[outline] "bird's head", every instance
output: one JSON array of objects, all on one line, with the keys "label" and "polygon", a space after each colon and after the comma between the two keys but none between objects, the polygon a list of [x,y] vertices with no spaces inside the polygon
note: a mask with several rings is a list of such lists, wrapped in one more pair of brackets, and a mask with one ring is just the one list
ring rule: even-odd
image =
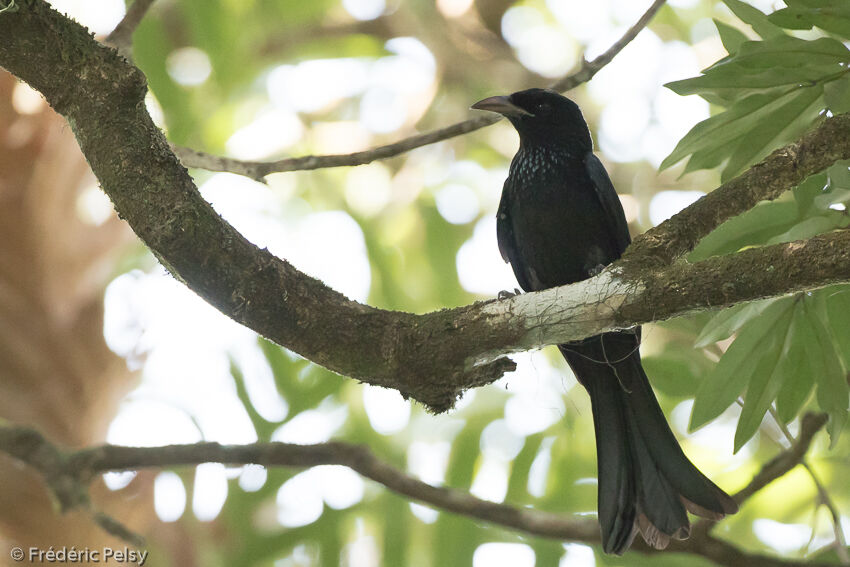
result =
[{"label": "bird's head", "polygon": [[552,90],[535,88],[514,93],[508,96],[495,96],[484,99],[472,105],[472,109],[486,110],[499,113],[508,118],[519,133],[522,145],[548,144],[566,144],[577,145],[589,152],[592,148],[591,137],[586,123],[578,106],[571,100]]}]

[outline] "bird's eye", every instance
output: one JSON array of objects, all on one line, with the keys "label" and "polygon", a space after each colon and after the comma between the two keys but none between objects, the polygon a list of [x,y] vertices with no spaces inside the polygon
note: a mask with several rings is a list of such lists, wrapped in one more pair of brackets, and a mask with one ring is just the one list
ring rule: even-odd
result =
[{"label": "bird's eye", "polygon": [[535,110],[539,113],[544,113],[549,110],[549,104],[544,102],[545,103],[538,103],[536,106]]}]

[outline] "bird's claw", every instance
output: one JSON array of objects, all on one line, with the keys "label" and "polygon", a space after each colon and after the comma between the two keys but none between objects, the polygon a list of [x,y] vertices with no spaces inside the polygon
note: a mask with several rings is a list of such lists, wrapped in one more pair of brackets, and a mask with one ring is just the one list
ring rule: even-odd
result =
[{"label": "bird's claw", "polygon": [[509,299],[516,296],[522,292],[518,288],[514,288],[513,292],[505,290],[500,291],[497,296],[498,300],[504,300]]},{"label": "bird's claw", "polygon": [[588,273],[590,277],[593,277],[597,275],[603,271],[607,266],[603,264],[599,264],[589,270]]}]

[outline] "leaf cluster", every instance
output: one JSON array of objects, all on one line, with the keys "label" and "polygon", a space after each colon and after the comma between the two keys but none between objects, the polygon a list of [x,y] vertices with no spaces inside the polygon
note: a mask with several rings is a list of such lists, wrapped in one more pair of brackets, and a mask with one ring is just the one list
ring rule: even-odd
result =
[{"label": "leaf cluster", "polygon": [[[729,54],[708,68],[698,77],[672,82],[666,86],[681,95],[697,94],[723,110],[694,126],[660,165],[663,170],[690,156],[684,172],[722,167],[722,181],[731,179],[762,158],[779,145],[795,138],[811,126],[813,121],[825,112],[840,113],[850,110],[850,77],[848,73],[850,51],[841,41],[850,38],[847,28],[840,24],[849,7],[841,0],[807,1],[789,0],[789,7],[768,16],[740,0],[725,0],[726,5],[761,38],[751,41],[743,31],[715,20],[723,44]],[[835,32],[838,37],[799,38],[788,34],[789,19],[796,30],[806,24]],[[802,15],[793,18],[784,10],[793,10]],[[806,8],[805,4],[816,4],[821,8]]]},{"label": "leaf cluster", "polygon": [[[850,51],[845,44],[850,37],[850,4],[842,0],[786,0],[787,6],[768,15],[740,0],[723,0],[727,7],[759,37],[752,39],[738,27],[714,20],[727,55],[703,71],[701,75],[665,85],[680,95],[699,95],[714,105],[716,113],[693,127],[660,166],[663,170],[688,157],[684,172],[720,167],[722,181],[729,180],[808,129],[822,116],[850,111]],[[834,446],[847,419],[850,354],[846,335],[850,325],[847,286],[837,286],[810,293],[752,303],[725,310],[706,322],[694,343],[700,349],[717,349],[716,343],[723,340],[720,361],[704,375],[697,390],[689,427],[694,430],[719,416],[736,401],[743,404],[734,440],[736,452],[756,433],[768,411],[783,424],[791,422],[809,403],[830,414],[829,433]],[[845,204],[850,196],[850,174],[847,163],[838,163],[822,173],[809,177],[787,197],[764,203],[726,222],[700,242],[688,259],[697,261],[713,255],[734,253],[744,248],[800,240],[849,225]],[[819,29],[802,35],[800,30]]]}]

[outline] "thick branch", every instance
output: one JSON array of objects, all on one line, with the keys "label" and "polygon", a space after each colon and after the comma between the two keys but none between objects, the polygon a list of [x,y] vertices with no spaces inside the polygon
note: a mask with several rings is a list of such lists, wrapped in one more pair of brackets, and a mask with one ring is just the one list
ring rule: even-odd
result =
[{"label": "thick branch", "polygon": [[[334,442],[311,445],[276,443],[224,446],[214,442],[149,448],[108,445],[64,453],[31,428],[0,426],[0,449],[41,472],[62,501],[65,493],[83,494],[93,478],[104,472],[195,465],[211,462],[233,465],[259,464],[268,467],[308,467],[331,464],[343,465],[403,496],[450,512],[474,518],[539,537],[596,544],[600,541],[598,524],[594,520],[569,518],[541,511],[481,500],[461,490],[430,485],[412,477],[374,456],[366,447]],[[813,564],[745,553],[729,543],[713,537],[705,529],[693,533],[690,539],[674,543],[672,550],[704,556],[722,565],[736,566],[744,564],[762,567],[784,567]],[[815,432],[823,426],[825,419],[806,416],[799,442],[766,465],[746,489],[754,492],[785,473],[799,463]],[[657,552],[644,544],[636,544],[635,550],[645,553]]]},{"label": "thick branch", "polygon": [[[43,93],[52,106],[67,118],[93,170],[118,211],[170,272],[223,313],[274,341],[331,370],[376,385],[393,388],[437,411],[448,409],[463,390],[492,382],[514,366],[503,354],[578,339],[605,331],[687,314],[700,310],[850,281],[850,232],[840,231],[801,242],[771,246],[691,264],[677,263],[660,270],[634,262],[614,265],[595,278],[573,285],[520,296],[507,301],[483,303],[419,316],[376,309],[352,301],[244,239],[205,202],[144,109],[145,77],[112,51],[95,42],[84,29],[53,11],[42,0],[25,0],[17,12],[0,14],[0,63]],[[796,152],[792,167],[805,170],[826,166],[850,147],[850,116],[841,116],[828,120],[805,138],[801,147],[824,148],[829,160],[809,150]],[[770,158],[757,168],[757,179],[779,191],[769,172],[775,161]],[[717,217],[711,201],[687,214]],[[785,173],[780,163],[778,177],[785,183],[794,182]]]},{"label": "thick branch", "polygon": [[796,186],[812,174],[822,171],[837,161],[850,159],[850,115],[846,114],[825,119],[821,125],[806,134],[797,141],[775,151],[762,161],[735,178],[725,183],[669,219],[635,239],[624,256],[626,260],[649,261],[660,266],[666,265],[692,250],[699,241],[725,221],[752,208],[760,201],[775,199],[787,190]]},{"label": "thick branch", "polygon": [[[259,180],[271,173],[368,164],[376,160],[390,158],[407,152],[413,149],[465,134],[501,121],[501,115],[486,114],[422,134],[409,137],[394,143],[350,154],[317,156],[313,155],[279,160],[270,162],[238,160],[183,147],[173,146],[174,151],[185,166],[215,171],[223,171],[235,173]],[[631,42],[664,4],[666,0],[656,0],[645,13],[623,36],[601,55],[589,62],[583,59],[579,70],[553,84],[551,88],[560,91],[569,90],[589,80]]]}]

